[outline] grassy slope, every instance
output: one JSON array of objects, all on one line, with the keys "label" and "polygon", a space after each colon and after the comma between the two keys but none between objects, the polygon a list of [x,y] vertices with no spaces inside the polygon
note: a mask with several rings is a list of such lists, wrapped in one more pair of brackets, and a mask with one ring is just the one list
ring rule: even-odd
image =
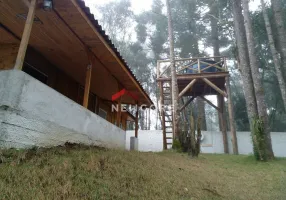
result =
[{"label": "grassy slope", "polygon": [[1,153],[0,176],[0,199],[208,199],[247,199],[251,200],[258,199],[286,199],[286,160],[278,160],[268,163],[256,163],[251,157],[243,156],[219,155],[203,155],[198,159],[190,159],[186,155],[172,152],[156,153],[144,153],[97,149],[96,148],[75,147],[67,149],[61,148],[23,152],[18,152],[10,150]]}]

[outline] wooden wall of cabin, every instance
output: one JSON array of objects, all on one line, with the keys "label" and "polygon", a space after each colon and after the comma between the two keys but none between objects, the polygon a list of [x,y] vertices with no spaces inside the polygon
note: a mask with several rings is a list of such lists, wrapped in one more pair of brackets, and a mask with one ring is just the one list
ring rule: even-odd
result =
[{"label": "wooden wall of cabin", "polygon": [[[25,58],[25,62],[35,68],[48,77],[47,81],[47,85],[74,101],[82,105],[84,93],[84,86],[81,85],[51,63],[43,56],[31,48],[29,48]],[[102,109],[107,112],[106,120],[114,124],[116,120],[117,112],[112,112],[111,109],[112,103],[104,100],[92,93],[90,93],[89,100],[88,109],[93,112],[97,114],[99,113],[99,109]],[[122,129],[126,130],[127,118],[123,113],[121,122],[122,124]],[[115,121],[113,120],[115,115]]]},{"label": "wooden wall of cabin", "polygon": [[[117,113],[116,111],[112,112],[112,103],[108,101],[105,101],[101,99],[99,101],[99,109],[103,109],[106,113],[107,111],[107,116],[106,120],[115,125],[117,125]],[[126,130],[127,124],[128,113],[124,112],[122,112],[121,115],[121,119],[122,129],[125,130]]]},{"label": "wooden wall of cabin", "polygon": [[[66,74],[61,70],[51,63],[43,56],[32,48],[28,48],[26,54],[24,66],[28,66],[35,69],[48,78],[46,84],[50,87],[74,101],[82,105],[84,92],[84,87],[82,86]],[[19,44],[0,44],[0,70],[6,70],[13,69],[19,48]],[[99,113],[99,108],[107,112],[107,116],[106,120],[116,125],[117,112],[111,112],[111,102],[105,101],[101,99],[97,95],[90,92],[88,109],[93,112],[97,114]],[[125,113],[122,113],[122,117],[121,121],[122,125],[122,129],[126,130],[126,122],[127,124]],[[25,67],[23,69],[25,72]]]},{"label": "wooden wall of cabin", "polygon": [[0,70],[4,70],[13,69],[16,59],[19,47],[19,44],[0,44]]}]

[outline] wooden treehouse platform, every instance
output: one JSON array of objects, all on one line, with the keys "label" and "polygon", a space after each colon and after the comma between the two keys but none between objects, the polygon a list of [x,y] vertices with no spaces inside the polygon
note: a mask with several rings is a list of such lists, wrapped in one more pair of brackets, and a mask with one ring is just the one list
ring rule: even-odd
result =
[{"label": "wooden treehouse platform", "polygon": [[[228,94],[230,94],[229,79],[229,74],[226,59],[225,57],[204,57],[202,58],[196,58],[176,59],[175,61],[178,89],[178,99],[180,111],[181,112],[196,98],[200,98],[213,107],[218,111],[220,120],[220,126],[223,133],[223,137],[225,148],[225,152],[228,152],[226,128],[226,121],[224,118],[224,98],[228,98],[228,110],[232,110],[229,113],[231,131],[235,137],[234,139],[236,143],[236,136],[233,119],[233,114],[231,100]],[[164,149],[166,149],[172,145],[173,139],[175,137],[174,132],[174,125],[172,105],[171,68],[170,60],[160,60],[157,64],[157,80],[160,91],[160,113],[162,122]],[[218,105],[215,105],[204,97],[207,95],[217,95]]]},{"label": "wooden treehouse platform", "polygon": [[[196,96],[213,95],[217,95],[218,91],[211,86],[202,79],[207,79],[212,83],[218,88],[223,91],[227,90],[226,89],[225,87],[226,79],[229,75],[229,73],[227,72],[214,72],[216,73],[211,73],[191,74],[181,74],[177,75],[177,80],[179,92],[180,94],[193,80],[197,80],[196,81],[193,86],[184,93],[183,96]],[[171,82],[171,78],[158,78],[157,81],[160,82],[166,83],[166,82],[170,83]]]}]

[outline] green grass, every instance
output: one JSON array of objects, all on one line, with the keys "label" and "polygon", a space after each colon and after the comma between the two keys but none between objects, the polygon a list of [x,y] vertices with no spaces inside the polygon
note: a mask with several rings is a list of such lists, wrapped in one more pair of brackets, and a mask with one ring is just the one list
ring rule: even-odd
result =
[{"label": "green grass", "polygon": [[24,151],[9,150],[0,152],[0,199],[125,199],[191,199],[196,200],[223,199],[230,200],[235,199],[256,200],[263,199],[267,200],[286,199],[286,159],[280,159],[267,163],[257,162],[250,156],[216,155],[202,155],[197,159],[190,159],[187,155],[173,152],[149,153],[132,152],[84,147],[70,146],[66,148],[60,147],[47,150],[43,149]]}]

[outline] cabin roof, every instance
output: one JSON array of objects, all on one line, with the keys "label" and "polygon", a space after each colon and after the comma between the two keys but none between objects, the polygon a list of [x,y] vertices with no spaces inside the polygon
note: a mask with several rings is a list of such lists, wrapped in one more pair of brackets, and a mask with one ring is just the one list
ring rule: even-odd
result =
[{"label": "cabin roof", "polygon": [[[35,22],[32,29],[29,46],[39,52],[53,64],[58,67],[83,86],[85,83],[85,73],[88,62],[85,46],[89,48],[96,58],[95,64],[95,68],[92,73],[91,87],[91,91],[105,99],[110,101],[113,94],[124,88],[138,96],[138,104],[152,105],[153,103],[148,94],[147,94],[130,68],[108,36],[91,13],[83,0],[54,0],[54,8],[50,13],[40,8],[43,0],[38,0],[38,4],[35,15],[39,22]],[[0,35],[0,43],[4,44],[13,43],[19,43],[24,27],[25,21],[21,16],[29,11],[25,0],[14,1],[4,0],[0,2]],[[129,97],[123,97],[121,103],[130,104],[136,104],[135,100]]]},{"label": "cabin roof", "polygon": [[87,16],[94,26],[103,37],[106,41],[107,43],[112,49],[116,54],[120,60],[124,65],[128,71],[133,77],[136,82],[137,82],[141,89],[146,95],[151,104],[153,104],[153,103],[149,96],[143,88],[141,84],[133,72],[128,65],[128,64],[117,49],[109,37],[106,33],[102,28],[103,27],[99,24],[98,20],[95,19],[94,15],[90,12],[90,8],[85,4],[84,0],[77,0],[78,3]]}]

